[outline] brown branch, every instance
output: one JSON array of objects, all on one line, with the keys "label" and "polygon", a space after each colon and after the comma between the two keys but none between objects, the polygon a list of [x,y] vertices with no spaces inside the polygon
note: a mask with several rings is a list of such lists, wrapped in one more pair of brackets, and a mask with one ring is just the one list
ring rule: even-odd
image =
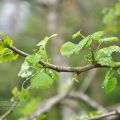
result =
[{"label": "brown branch", "polygon": [[102,119],[114,116],[120,116],[120,110],[113,110],[115,111],[108,112],[94,117],[87,119],[88,120],[102,120]]},{"label": "brown branch", "polygon": [[[58,72],[75,72],[79,73],[87,71],[91,69],[103,67],[109,67],[107,66],[103,66],[99,64],[91,64],[81,67],[63,67],[55,65],[45,62],[41,60],[38,62],[46,68],[49,68]],[[26,53],[12,46],[8,47],[14,52],[17,54],[18,54],[24,57],[28,56],[29,54]],[[120,63],[119,63],[115,65],[117,66],[116,67],[120,66]]]},{"label": "brown branch", "polygon": [[13,103],[9,109],[0,117],[0,120],[3,120],[9,115],[13,112],[19,102],[19,101],[18,97]]}]

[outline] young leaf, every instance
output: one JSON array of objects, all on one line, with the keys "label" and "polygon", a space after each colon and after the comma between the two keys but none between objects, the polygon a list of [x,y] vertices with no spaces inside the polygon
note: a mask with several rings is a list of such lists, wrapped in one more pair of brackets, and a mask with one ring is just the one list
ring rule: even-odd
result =
[{"label": "young leaf", "polygon": [[17,87],[16,87],[12,90],[12,94],[16,97],[18,96],[19,92]]},{"label": "young leaf", "polygon": [[33,69],[30,69],[29,63],[26,61],[21,65],[21,68],[18,74],[18,76],[23,77],[21,78],[26,78],[32,75],[33,71]]},{"label": "young leaf", "polygon": [[47,61],[48,60],[48,56],[45,49],[41,47],[40,47],[38,52],[37,53],[39,57],[40,61],[41,60]]},{"label": "young leaf", "polygon": [[107,47],[99,50],[96,55],[96,58],[95,58],[98,63],[102,65],[105,65],[113,67],[115,64],[115,63],[112,58],[112,53],[115,52],[120,52],[120,47],[116,46],[109,46],[111,47]]},{"label": "young leaf", "polygon": [[61,54],[65,56],[69,56],[73,54],[74,52],[74,50],[76,46],[75,44],[70,42],[65,42],[67,43],[63,44],[60,50]]},{"label": "young leaf", "polygon": [[28,90],[23,88],[20,92],[19,95],[20,100],[27,100],[30,96],[30,94]]},{"label": "young leaf", "polygon": [[49,73],[52,79],[55,80],[59,80],[59,76],[57,72],[55,71],[53,71],[49,70]]},{"label": "young leaf", "polygon": [[98,40],[104,35],[104,31],[99,31],[94,33],[91,35],[91,36],[93,40]]},{"label": "young leaf", "polygon": [[33,113],[35,112],[36,108],[37,108],[40,101],[41,100],[37,97],[38,98],[35,97],[33,98],[28,102],[27,101],[27,105],[23,106],[23,107],[20,112],[25,116],[29,116]]},{"label": "young leaf", "polygon": [[45,47],[45,46],[50,39],[57,36],[57,34],[54,34],[49,37],[47,35],[42,41],[37,44],[37,46],[41,46]]},{"label": "young leaf", "polygon": [[79,53],[78,52],[86,47],[90,46],[92,42],[91,36],[87,36],[87,37],[80,41],[79,44],[77,44],[74,50],[75,53]]},{"label": "young leaf", "polygon": [[115,77],[110,79],[105,79],[103,83],[103,85],[102,85],[105,90],[106,93],[108,93],[112,92],[115,88],[117,83],[117,79]]},{"label": "young leaf", "polygon": [[12,45],[13,43],[10,37],[8,36],[3,32],[0,33],[1,36],[3,41],[2,40],[1,44],[3,48],[7,48],[7,47]]},{"label": "young leaf", "polygon": [[53,83],[53,79],[47,74],[45,72],[41,72],[39,73],[34,75],[31,79],[31,86],[34,88],[46,88],[50,87]]},{"label": "young leaf", "polygon": [[79,30],[77,33],[76,31],[75,35],[74,33],[72,37],[74,39],[80,36],[81,36],[81,34]]},{"label": "young leaf", "polygon": [[34,64],[38,63],[39,61],[39,55],[37,54],[33,54],[35,55],[30,55],[26,57],[26,59],[29,63]]},{"label": "young leaf", "polygon": [[6,62],[12,61],[17,59],[19,55],[18,54],[14,54],[10,49],[6,48],[5,47],[2,54],[1,55],[1,59],[0,57],[1,61]]},{"label": "young leaf", "polygon": [[119,39],[116,37],[109,37],[101,39],[100,38],[99,42],[117,42]]}]

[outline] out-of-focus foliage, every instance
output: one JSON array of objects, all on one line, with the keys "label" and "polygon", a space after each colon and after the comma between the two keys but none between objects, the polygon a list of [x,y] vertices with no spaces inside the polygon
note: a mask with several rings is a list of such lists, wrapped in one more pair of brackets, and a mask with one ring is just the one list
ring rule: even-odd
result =
[{"label": "out-of-focus foliage", "polygon": [[[21,89],[22,83],[25,77],[29,77],[34,71],[29,67],[38,67],[38,58],[36,54],[34,54],[36,50],[35,45],[41,41],[45,35],[49,36],[51,34],[48,29],[48,17],[50,9],[46,7],[38,5],[40,4],[35,4],[33,0],[30,1],[31,7],[31,12],[25,24],[24,29],[18,35],[14,36],[13,40],[15,45],[16,46],[24,51],[26,51],[34,55],[29,56],[25,59],[26,64],[20,72],[19,75],[23,77],[23,78],[18,77],[17,75],[20,69],[20,65],[22,64],[23,60],[22,58],[19,58],[18,61],[14,61],[11,63],[1,64],[0,71],[0,81],[1,85],[0,90],[0,100],[6,100],[10,103],[9,101],[12,95],[11,90],[17,85],[19,90],[18,90],[19,96],[24,103],[22,103],[17,107],[16,112],[11,115],[8,119],[13,120],[20,118],[25,115],[29,115],[34,112],[37,106],[40,101],[40,98],[37,98],[38,94],[41,98],[46,98],[51,96],[57,92],[58,85],[55,83],[52,87],[47,90],[36,89],[31,92],[31,100],[27,92],[28,91],[24,91],[24,87],[22,92],[19,91]],[[63,34],[62,36],[68,44],[62,48],[66,50],[61,49],[61,51],[64,51],[64,55],[69,55],[73,54],[73,50],[75,46],[79,41],[77,40],[82,40],[78,46],[77,52],[85,47],[86,45],[90,47],[91,42],[91,33],[105,28],[109,36],[109,31],[111,34],[116,33],[117,36],[119,36],[119,15],[120,2],[115,5],[113,3],[117,1],[103,0],[93,0],[92,2],[88,0],[82,1],[84,0],[79,0],[73,4],[69,4],[69,2],[64,0],[59,2],[58,11],[59,13],[58,18],[59,18],[58,22],[59,24],[58,29],[62,29],[61,30]],[[118,79],[117,86],[116,86],[116,80],[114,77],[119,78],[119,75],[117,74],[111,79],[105,79],[103,86],[106,92],[109,92],[113,90],[115,86],[116,88],[112,93],[107,95],[104,100],[102,93],[103,94],[100,83],[100,92],[93,90],[94,92],[93,94],[91,89],[95,88],[94,84],[89,90],[88,93],[93,96],[99,93],[99,99],[102,99],[103,104],[108,105],[116,104],[120,100],[119,93],[119,87],[120,83]],[[48,120],[62,120],[60,109],[61,109],[58,105],[53,111],[51,110],[47,115],[45,119]],[[81,60],[85,54],[80,52],[80,55],[74,55],[70,57],[70,66],[82,65],[87,62]],[[47,69],[42,77],[50,77],[50,84],[47,86],[51,85],[51,81],[59,79],[58,75],[52,71],[47,71]],[[116,42],[118,39],[115,37],[108,37],[100,39],[99,43],[104,42],[110,45],[109,41]],[[87,39],[83,39],[80,34],[72,36],[75,40],[72,41],[71,37],[77,30],[82,30],[81,33],[85,33],[86,35],[90,35]],[[105,71],[101,71],[101,74],[95,77],[96,82],[98,79],[100,82],[104,79],[104,75]],[[51,52],[52,46],[50,43],[46,48],[48,52],[49,57],[53,56]],[[104,15],[103,21],[105,25],[103,28],[102,23],[102,16],[101,12],[103,7],[107,8],[104,12],[103,17]],[[25,88],[33,79],[26,81],[23,85]],[[110,50],[107,46],[108,53],[110,52],[110,56],[106,59],[110,58],[110,61],[112,61],[112,56]],[[48,56],[46,57],[45,51],[42,57],[47,61],[49,61]],[[34,81],[39,81],[33,77],[38,78],[39,74],[43,72],[36,74],[36,76],[32,76]],[[37,87],[43,85],[44,87],[44,83],[39,83],[41,84],[35,84],[32,86]],[[0,111],[1,115],[6,109],[4,108]],[[100,32],[98,38],[102,36],[103,32]],[[84,79],[83,74],[80,78],[80,80]],[[96,42],[92,46],[96,48]],[[90,61],[91,59],[91,51],[87,50],[90,52]],[[76,84],[79,88],[80,83]],[[28,98],[26,103],[24,99]],[[43,51],[39,48],[39,52]],[[97,52],[101,55],[101,51]],[[80,108],[83,105],[79,104]],[[83,47],[80,47],[82,43]],[[102,56],[107,57],[102,54]],[[86,115],[87,117],[90,115]]]},{"label": "out-of-focus foliage", "polygon": [[106,27],[106,31],[108,32],[115,33],[119,32],[120,26],[120,19],[119,21],[120,15],[120,2],[116,3],[113,7],[109,8],[105,8],[103,11],[104,16],[103,20],[103,24],[104,23]]}]

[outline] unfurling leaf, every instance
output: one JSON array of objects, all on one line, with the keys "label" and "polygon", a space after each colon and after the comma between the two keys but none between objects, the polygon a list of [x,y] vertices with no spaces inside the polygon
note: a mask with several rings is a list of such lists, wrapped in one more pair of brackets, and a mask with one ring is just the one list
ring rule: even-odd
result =
[{"label": "unfurling leaf", "polygon": [[21,66],[21,68],[18,74],[18,76],[23,77],[21,78],[26,78],[32,75],[33,71],[33,69],[31,69],[29,64],[26,60]]},{"label": "unfurling leaf", "polygon": [[91,36],[87,36],[87,37],[81,40],[76,46],[74,50],[75,53],[77,53],[81,50],[91,45],[92,41]]},{"label": "unfurling leaf", "polygon": [[41,46],[45,48],[46,45],[48,41],[52,38],[57,36],[57,34],[54,34],[49,37],[47,35],[42,41],[37,44],[37,46]]},{"label": "unfurling leaf", "polygon": [[76,31],[75,35],[74,33],[72,37],[74,39],[80,36],[81,36],[81,34],[79,30],[77,33]]},{"label": "unfurling leaf", "polygon": [[67,43],[63,44],[60,50],[61,54],[65,56],[69,56],[73,54],[74,52],[74,50],[76,46],[75,44],[70,42],[65,42]]}]

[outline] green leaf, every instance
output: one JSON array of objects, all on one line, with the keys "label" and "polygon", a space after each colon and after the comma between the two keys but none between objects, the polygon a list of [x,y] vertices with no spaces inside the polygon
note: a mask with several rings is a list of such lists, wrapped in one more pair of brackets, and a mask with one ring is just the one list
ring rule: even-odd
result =
[{"label": "green leaf", "polygon": [[12,94],[16,97],[18,96],[19,92],[17,87],[16,87],[12,90]]},{"label": "green leaf", "polygon": [[67,43],[63,44],[60,50],[61,54],[65,56],[69,56],[73,54],[74,52],[74,50],[76,46],[75,44],[70,42],[65,42]]},{"label": "green leaf", "polygon": [[79,53],[78,52],[86,47],[90,46],[92,42],[91,36],[87,36],[87,37],[80,41],[79,44],[77,44],[74,50],[75,53]]},{"label": "green leaf", "polygon": [[59,80],[59,77],[58,72],[49,70],[49,73],[52,79],[55,80]]},{"label": "green leaf", "polygon": [[119,69],[118,67],[117,72],[120,76],[120,68]]},{"label": "green leaf", "polygon": [[76,31],[75,35],[74,33],[72,37],[74,39],[80,36],[81,36],[81,34],[79,30],[77,33]]},{"label": "green leaf", "polygon": [[110,79],[105,79],[103,83],[103,85],[102,85],[105,90],[106,93],[108,93],[112,92],[115,88],[117,83],[117,79],[114,77]]},{"label": "green leaf", "polygon": [[45,72],[41,72],[39,73],[34,75],[31,79],[31,86],[34,88],[46,88],[50,87],[53,83],[53,79],[47,74]]},{"label": "green leaf", "polygon": [[91,35],[92,39],[97,40],[98,40],[104,35],[104,31],[100,31],[96,32]]},{"label": "green leaf", "polygon": [[19,94],[19,99],[22,100],[27,100],[30,96],[30,94],[28,90],[23,88],[22,89]]},{"label": "green leaf", "polygon": [[10,37],[8,36],[3,32],[0,33],[1,36],[3,41],[1,43],[2,47],[5,48],[9,46],[12,46],[13,43]]},{"label": "green leaf", "polygon": [[110,24],[108,25],[112,24],[112,23],[116,18],[116,17],[114,9],[109,9],[105,15],[103,21],[105,24]]},{"label": "green leaf", "polygon": [[57,36],[57,34],[54,34],[49,37],[47,35],[42,41],[37,44],[37,46],[41,46],[45,47],[48,41],[52,38]]},{"label": "green leaf", "polygon": [[45,49],[41,47],[40,47],[38,52],[37,53],[39,57],[40,60],[47,61],[48,60],[48,56]]},{"label": "green leaf", "polygon": [[118,15],[119,17],[120,13],[120,3],[117,3],[115,6],[115,11],[116,15]]},{"label": "green leaf", "polygon": [[113,67],[115,64],[115,63],[112,58],[112,53],[115,52],[120,52],[120,47],[116,46],[109,46],[111,47],[107,47],[99,50],[96,54],[96,58],[95,58],[98,63],[102,65],[105,65]]},{"label": "green leaf", "polygon": [[99,42],[117,42],[119,39],[116,37],[109,37],[101,39],[100,38]]},{"label": "green leaf", "polygon": [[0,58],[2,62],[7,62],[12,61],[17,59],[19,55],[18,54],[14,54],[13,51],[12,51],[9,49],[8,48],[4,48],[4,50],[3,50]]},{"label": "green leaf", "polygon": [[36,108],[37,108],[40,101],[40,99],[38,98],[33,98],[29,101],[31,102],[27,102],[27,105],[23,106],[23,107],[20,112],[25,116],[29,116],[33,113],[35,112]]},{"label": "green leaf", "polygon": [[34,120],[45,120],[46,116],[47,115],[42,114],[44,115],[41,115],[37,118]]},{"label": "green leaf", "polygon": [[26,57],[26,59],[29,63],[34,64],[38,63],[40,58],[38,54],[33,54],[35,55],[30,55]]},{"label": "green leaf", "polygon": [[18,74],[18,76],[23,77],[21,78],[26,78],[32,75],[33,71],[33,69],[30,69],[30,66],[28,62],[26,60],[21,66],[21,68]]}]

